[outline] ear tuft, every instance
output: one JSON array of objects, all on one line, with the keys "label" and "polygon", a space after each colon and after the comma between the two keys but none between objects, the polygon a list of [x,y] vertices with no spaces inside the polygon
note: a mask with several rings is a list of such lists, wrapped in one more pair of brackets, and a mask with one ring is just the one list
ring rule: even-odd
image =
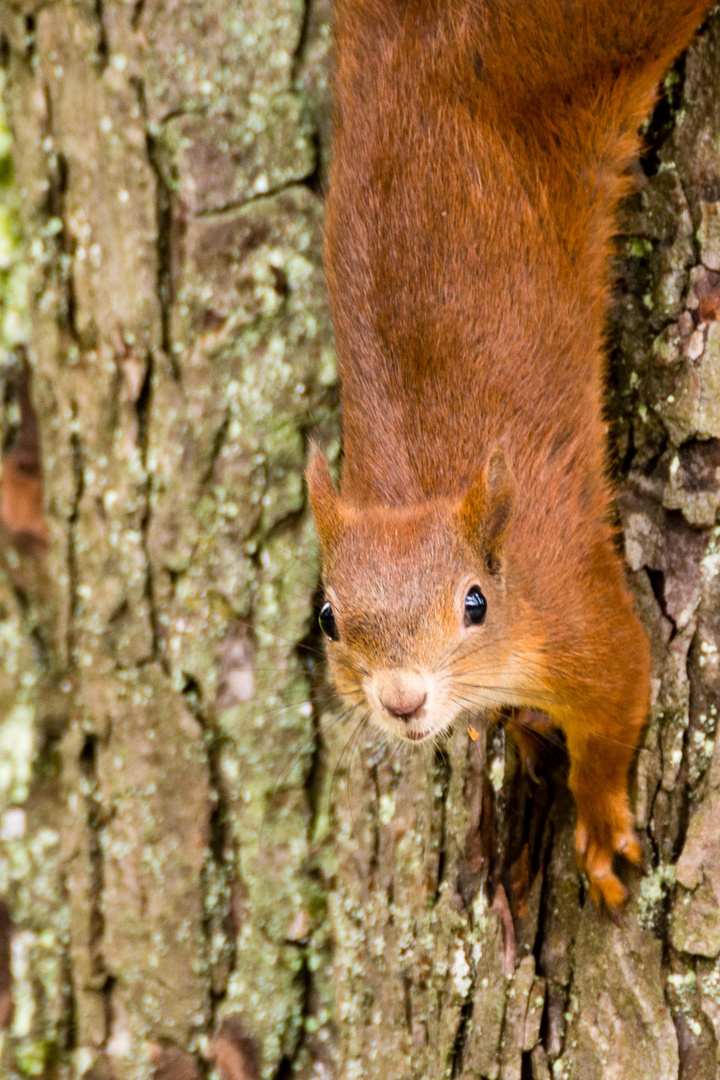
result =
[{"label": "ear tuft", "polygon": [[501,448],[495,448],[480,473],[471,484],[460,508],[460,521],[466,536],[472,544],[480,543],[489,571],[495,574],[500,572],[503,542],[512,517],[516,488],[515,480]]},{"label": "ear tuft", "polygon": [[306,475],[308,485],[310,504],[318,537],[324,558],[333,549],[342,531],[343,524],[339,498],[332,479],[326,458],[317,445],[313,445],[309,464]]}]

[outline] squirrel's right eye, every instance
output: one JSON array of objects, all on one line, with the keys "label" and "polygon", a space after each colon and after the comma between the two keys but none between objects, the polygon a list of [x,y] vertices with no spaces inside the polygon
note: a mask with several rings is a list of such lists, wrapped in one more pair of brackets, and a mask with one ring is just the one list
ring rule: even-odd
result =
[{"label": "squirrel's right eye", "polygon": [[330,603],[326,602],[321,609],[319,616],[319,624],[322,631],[327,638],[331,641],[337,641],[339,636],[335,619],[332,607]]}]

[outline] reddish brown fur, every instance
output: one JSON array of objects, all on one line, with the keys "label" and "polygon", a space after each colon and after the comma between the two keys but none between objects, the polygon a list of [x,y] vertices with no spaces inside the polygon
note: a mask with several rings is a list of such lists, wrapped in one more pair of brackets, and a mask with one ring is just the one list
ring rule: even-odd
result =
[{"label": "reddish brown fur", "polygon": [[[610,868],[614,851],[640,857],[627,806],[626,773],[647,712],[649,647],[632,609],[613,541],[602,408],[607,267],[616,201],[626,188],[623,171],[637,151],[637,128],[652,105],[655,85],[710,6],[703,0],[337,0],[336,130],[327,223],[327,268],[341,367],[345,439],[341,501],[334,495],[324,463],[316,457],[310,469],[311,494],[323,551],[324,577],[341,636],[328,650],[336,681],[351,701],[362,702],[375,671],[424,669],[443,686],[447,727],[452,692],[466,704],[538,708],[566,732],[578,813],[577,844],[595,895],[617,905],[625,892]],[[457,595],[464,581],[478,581],[489,602],[486,625],[460,631]],[[497,564],[490,558],[488,531],[495,536]],[[497,467],[506,479],[494,484],[487,471]]]},{"label": "reddish brown fur", "polygon": [[38,427],[30,396],[29,371],[25,365],[21,372],[18,384],[18,402],[20,413],[20,429],[14,447],[3,456],[0,478],[0,521],[19,541],[26,540],[42,548],[49,540],[43,505],[43,481]]}]

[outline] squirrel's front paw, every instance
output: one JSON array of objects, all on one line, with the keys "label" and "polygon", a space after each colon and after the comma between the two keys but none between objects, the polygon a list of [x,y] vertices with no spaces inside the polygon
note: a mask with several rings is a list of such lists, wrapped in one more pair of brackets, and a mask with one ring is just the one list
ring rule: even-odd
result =
[{"label": "squirrel's front paw", "polygon": [[642,862],[642,851],[633,827],[624,795],[613,804],[594,810],[592,814],[578,814],[575,842],[578,864],[588,877],[591,897],[594,902],[612,909],[620,907],[626,898],[627,890],[613,871],[612,864],[614,855],[618,853],[638,867]]}]

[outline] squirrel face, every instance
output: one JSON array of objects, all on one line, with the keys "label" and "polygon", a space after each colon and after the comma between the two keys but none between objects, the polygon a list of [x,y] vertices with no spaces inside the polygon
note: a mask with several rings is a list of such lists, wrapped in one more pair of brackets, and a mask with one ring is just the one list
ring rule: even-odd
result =
[{"label": "squirrel face", "polygon": [[308,474],[311,501],[321,545],[326,599],[319,620],[328,643],[328,662],[338,689],[349,703],[364,707],[380,728],[402,739],[419,742],[444,733],[463,712],[484,710],[522,701],[533,651],[517,629],[503,552],[504,542],[511,520],[515,484],[501,452],[494,453],[463,499],[438,499],[408,506],[355,506],[340,499],[335,490],[324,457],[315,450]]}]

